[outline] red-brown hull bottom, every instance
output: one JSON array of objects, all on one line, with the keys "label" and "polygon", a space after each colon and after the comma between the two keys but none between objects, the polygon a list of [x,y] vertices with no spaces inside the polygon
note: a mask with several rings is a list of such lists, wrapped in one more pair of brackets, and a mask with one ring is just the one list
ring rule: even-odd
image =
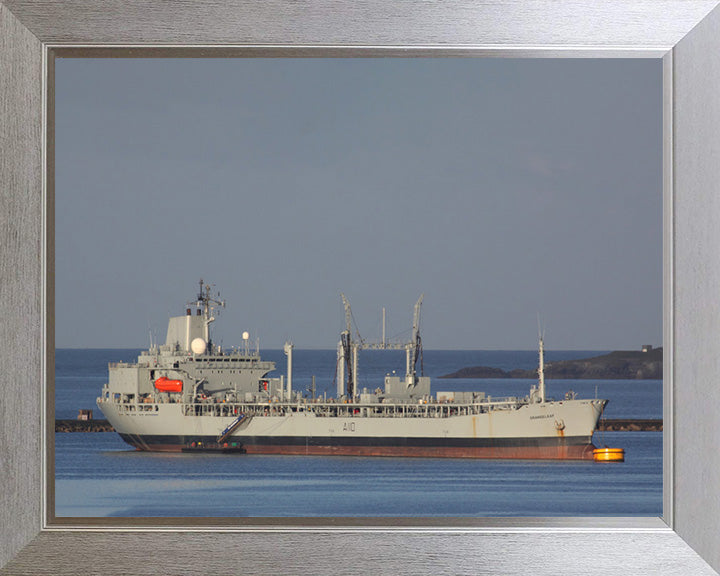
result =
[{"label": "red-brown hull bottom", "polygon": [[[534,459],[557,460],[593,460],[594,445],[590,444],[557,445],[551,446],[488,446],[476,447],[440,446],[367,446],[279,445],[261,445],[245,444],[243,447],[247,454],[293,455],[338,456],[393,457],[452,458],[495,459]],[[180,452],[186,445],[137,442],[126,440],[140,450],[166,452]],[[215,451],[208,447],[208,452]]]},{"label": "red-brown hull bottom", "polygon": [[384,446],[245,446],[247,454],[327,455],[352,456],[397,457],[503,459],[552,459],[593,460],[594,445],[585,445],[546,447],[416,447],[400,446],[396,447]]}]

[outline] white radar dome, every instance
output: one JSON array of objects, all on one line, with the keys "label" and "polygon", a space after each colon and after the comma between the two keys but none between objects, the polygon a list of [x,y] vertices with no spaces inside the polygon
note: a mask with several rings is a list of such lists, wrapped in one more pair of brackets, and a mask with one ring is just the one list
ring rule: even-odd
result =
[{"label": "white radar dome", "polygon": [[191,349],[194,354],[200,355],[205,353],[207,345],[204,339],[199,337],[194,339],[191,343]]},{"label": "white radar dome", "polygon": [[248,340],[249,338],[249,334],[246,330],[242,335],[243,340]]}]

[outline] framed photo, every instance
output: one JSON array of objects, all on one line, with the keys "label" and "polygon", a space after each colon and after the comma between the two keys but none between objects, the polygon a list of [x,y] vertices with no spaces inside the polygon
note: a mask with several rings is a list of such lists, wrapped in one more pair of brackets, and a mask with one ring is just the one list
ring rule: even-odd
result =
[{"label": "framed photo", "polygon": [[[8,1],[0,4],[0,73],[13,81],[0,85],[3,116],[0,129],[3,144],[0,270],[2,274],[3,348],[1,353],[8,393],[3,417],[2,471],[0,563],[12,571],[76,573],[89,561],[100,571],[146,572],[146,557],[126,554],[129,549],[161,548],[170,552],[158,572],[191,573],[198,558],[224,572],[242,570],[258,573],[469,571],[522,572],[528,557],[537,558],[537,572],[588,571],[602,565],[602,573],[712,573],[720,564],[714,541],[720,515],[720,458],[714,449],[719,392],[708,383],[717,380],[715,327],[720,311],[714,299],[720,288],[720,263],[713,253],[717,245],[715,184],[720,170],[712,155],[717,144],[720,107],[715,96],[720,80],[717,58],[720,18],[715,2],[667,2],[660,7],[642,2],[619,2],[600,7],[582,2],[559,6],[552,2],[444,5],[410,2],[390,9],[381,2],[346,4],[315,2],[305,11],[279,3],[225,9],[207,3],[184,8],[161,3],[124,6],[121,14],[114,5],[35,6],[32,2]],[[76,525],[55,523],[48,507],[52,481],[48,474],[54,413],[45,385],[53,361],[54,269],[52,241],[54,143],[52,139],[54,57],[74,53],[79,56],[149,55],[190,56],[254,55],[265,56],[402,56],[645,57],[662,59],[664,70],[664,301],[665,479],[663,519],[548,519],[418,523],[389,519],[369,525],[351,519],[257,524],[199,523],[181,519],[166,524],[147,518],[109,527],[101,522]],[[621,551],[618,562],[608,567],[606,549]]]},{"label": "framed photo", "polygon": [[[55,435],[54,523],[83,523],[77,517],[208,517],[360,517],[429,517],[662,515],[662,433],[593,432],[598,418],[662,419],[662,349],[643,354],[640,345],[662,345],[662,63],[661,59],[415,58],[66,58],[56,49],[55,74],[55,412],[58,429],[78,429],[78,409],[94,409],[95,419],[109,418],[117,433]],[[637,363],[654,362],[656,373],[636,381],[547,379],[546,404],[529,400],[538,385],[538,315],[547,323],[545,361],[589,358],[620,349]],[[207,332],[215,351],[188,358],[188,341],[168,350],[168,315],[186,341],[187,302],[197,295],[200,275],[213,320]],[[441,377],[464,366],[494,365],[527,369],[524,379],[479,380]],[[346,371],[335,348],[346,325],[342,295],[346,296],[357,363]],[[593,448],[621,445],[629,455],[622,467],[593,464]],[[216,433],[233,423],[235,412],[253,417],[223,441],[235,456],[212,454]],[[356,415],[338,414],[336,399],[346,395],[345,373],[357,375]],[[248,361],[273,362],[268,382],[236,380]],[[185,379],[185,391],[155,392],[158,375]],[[400,394],[388,395],[390,372],[403,379]],[[491,431],[485,409],[503,410],[506,398],[518,409],[494,414]],[[136,377],[139,395],[117,379]],[[197,405],[209,402],[221,409],[209,416]],[[297,419],[298,405],[319,419]],[[293,341],[292,363],[282,348],[289,337]],[[189,305],[196,323],[205,306]],[[385,345],[379,303],[386,307]],[[557,490],[559,478],[574,496]],[[397,419],[396,406],[413,414]],[[424,389],[407,388],[408,376]],[[558,432],[557,422],[575,422]],[[211,373],[197,366],[212,361]]]}]

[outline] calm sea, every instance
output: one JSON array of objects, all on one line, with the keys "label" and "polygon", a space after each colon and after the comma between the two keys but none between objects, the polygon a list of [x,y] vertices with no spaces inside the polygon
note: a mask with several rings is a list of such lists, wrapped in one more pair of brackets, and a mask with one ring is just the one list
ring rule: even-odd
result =
[{"label": "calm sea", "polygon": [[[662,432],[596,432],[594,444],[626,448],[625,463],[557,462],[443,459],[279,456],[200,454],[167,454],[136,452],[113,433],[60,433],[56,435],[56,516],[110,516],[151,517],[278,516],[658,516],[662,514]],[[441,376],[467,366],[483,365],[506,369],[535,367],[538,359],[536,351],[424,351],[424,374],[433,377],[432,391],[483,391],[494,397],[526,395],[534,380],[437,379]],[[94,402],[107,378],[107,362],[134,361],[140,350],[62,350],[56,350],[56,418],[75,418],[80,408],[93,408],[96,418],[103,418]],[[662,418],[662,381],[551,380],[547,382],[548,395],[560,398],[571,388],[581,397],[609,398],[606,418]],[[308,390],[314,374],[318,394],[334,395],[335,350],[295,350],[293,356],[293,389]],[[379,388],[386,373],[405,370],[404,352],[393,351],[363,351],[359,371],[360,387]],[[547,351],[546,361],[595,356],[603,351]],[[285,356],[279,349],[262,352],[263,358],[277,362],[276,376],[285,372]]]}]

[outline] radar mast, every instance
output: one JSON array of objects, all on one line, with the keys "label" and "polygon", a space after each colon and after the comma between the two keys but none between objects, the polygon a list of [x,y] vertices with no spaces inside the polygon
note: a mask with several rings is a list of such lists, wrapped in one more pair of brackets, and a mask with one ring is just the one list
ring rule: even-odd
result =
[{"label": "radar mast", "polygon": [[219,293],[217,293],[217,298],[211,297],[211,290],[213,285],[204,283],[202,277],[199,281],[199,290],[196,301],[187,303],[190,305],[195,305],[199,314],[201,313],[204,320],[204,338],[208,345],[208,349],[212,352],[212,342],[210,338],[209,325],[216,320],[213,314],[216,306],[224,308],[226,304],[224,300],[219,300]]}]

